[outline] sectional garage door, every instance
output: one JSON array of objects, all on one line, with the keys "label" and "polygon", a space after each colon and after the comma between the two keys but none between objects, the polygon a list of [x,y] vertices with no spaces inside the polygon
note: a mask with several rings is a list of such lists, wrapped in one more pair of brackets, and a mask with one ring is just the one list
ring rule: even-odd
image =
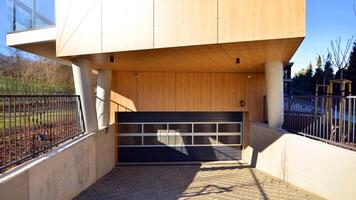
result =
[{"label": "sectional garage door", "polygon": [[168,162],[191,161],[204,161],[241,160],[241,152],[243,137],[243,112],[117,112],[116,115],[118,130],[117,134],[118,162]]}]

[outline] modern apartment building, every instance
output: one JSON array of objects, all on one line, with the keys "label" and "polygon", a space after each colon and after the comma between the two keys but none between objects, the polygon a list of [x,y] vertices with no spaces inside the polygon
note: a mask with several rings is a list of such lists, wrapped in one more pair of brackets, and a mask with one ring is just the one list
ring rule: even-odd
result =
[{"label": "modern apartment building", "polygon": [[[316,96],[284,98],[284,92],[289,94],[290,60],[306,36],[306,0],[7,0],[9,11],[10,30],[6,37],[8,46],[57,60],[72,67],[75,87],[77,95],[0,95],[0,173],[0,191],[0,199],[72,199],[110,172],[109,178],[90,189],[95,194],[80,196],[103,199],[109,198],[175,199],[179,197],[218,198],[263,199],[314,198],[288,186],[287,182],[327,199],[355,199],[356,162],[355,150],[355,113],[356,97]],[[281,129],[283,124],[295,128],[293,134]],[[280,179],[268,178],[262,171]],[[182,168],[176,164],[188,164]],[[284,104],[288,105],[285,113]],[[261,123],[268,120],[268,125]]]},{"label": "modern apartment building", "polygon": [[[244,149],[248,144],[248,126],[250,122],[263,122],[264,96],[267,96],[268,120],[270,128],[280,128],[283,123],[283,70],[305,37],[305,0],[128,0],[55,0],[36,1],[12,0],[11,7],[12,31],[7,34],[7,45],[54,59],[72,66],[76,91],[80,95],[86,129],[89,132],[105,127],[114,122],[118,124],[115,137],[117,148],[117,162],[187,161],[243,159]],[[97,75],[96,87],[91,77],[93,69]]]}]

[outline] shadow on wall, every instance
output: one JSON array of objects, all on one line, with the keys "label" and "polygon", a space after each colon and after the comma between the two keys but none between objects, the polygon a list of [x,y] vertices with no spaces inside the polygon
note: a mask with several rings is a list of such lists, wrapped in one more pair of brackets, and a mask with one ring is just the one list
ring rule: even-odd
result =
[{"label": "shadow on wall", "polygon": [[[261,153],[269,147],[274,143],[276,142],[284,135],[285,131],[281,130],[278,130],[270,129],[267,124],[257,123],[254,125],[250,126],[250,139],[249,144],[252,149],[251,164],[251,166],[256,167],[258,163],[258,157],[260,153]],[[284,150],[279,152],[283,155],[281,155],[280,160],[281,174],[282,172],[281,177],[285,180],[287,174],[286,173],[286,166],[285,166],[287,162],[287,152]],[[254,126],[258,126],[258,129],[252,127]],[[273,158],[271,158],[271,163],[273,160]],[[284,144],[283,147],[281,148],[284,148]]]},{"label": "shadow on wall", "polygon": [[[356,153],[353,151],[295,134],[289,133],[283,130],[277,130],[269,129],[266,124],[258,123],[250,123],[250,141],[249,152],[251,164],[260,170],[273,176],[277,177],[305,190],[311,191],[316,194],[327,199],[354,199],[356,194],[354,181],[356,178],[355,168],[356,164]],[[329,173],[331,172],[339,172],[337,173]]]},{"label": "shadow on wall", "polygon": [[111,104],[115,105],[114,106],[113,109],[116,111],[127,111],[131,112],[133,111],[137,111],[136,106],[134,102],[134,101],[129,98],[122,95],[114,91],[111,91],[111,95],[110,100],[111,98]]},{"label": "shadow on wall", "polygon": [[115,121],[115,112],[120,111],[129,112],[133,112],[137,111],[135,103],[130,99],[114,91],[111,91],[110,98],[110,123],[114,123]]}]

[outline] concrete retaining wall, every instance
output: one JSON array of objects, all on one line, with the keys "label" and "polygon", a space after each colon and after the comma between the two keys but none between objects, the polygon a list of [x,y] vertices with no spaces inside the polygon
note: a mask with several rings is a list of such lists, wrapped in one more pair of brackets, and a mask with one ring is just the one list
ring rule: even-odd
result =
[{"label": "concrete retaining wall", "polygon": [[42,200],[71,199],[87,188],[113,168],[115,164],[114,127],[112,124],[107,130],[102,130],[87,135],[72,142],[66,144],[20,166],[1,175],[0,178],[0,192],[2,200],[12,199],[23,200],[21,199],[38,200]]},{"label": "concrete retaining wall", "polygon": [[256,123],[250,124],[250,147],[253,153],[251,155],[251,162],[260,170],[272,175],[280,178],[290,183],[328,199],[341,199],[339,200],[355,199],[356,195],[356,152],[330,145],[281,130],[277,130],[269,129],[266,124]]}]

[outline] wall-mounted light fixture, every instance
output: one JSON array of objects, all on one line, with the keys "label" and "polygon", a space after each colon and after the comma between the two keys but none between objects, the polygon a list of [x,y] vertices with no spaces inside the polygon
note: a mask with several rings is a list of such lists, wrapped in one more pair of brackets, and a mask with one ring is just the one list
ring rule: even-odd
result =
[{"label": "wall-mounted light fixture", "polygon": [[112,54],[110,57],[110,63],[114,63],[114,56]]},{"label": "wall-mounted light fixture", "polygon": [[236,58],[236,62],[235,60],[236,64],[238,64],[240,63],[240,58]]},{"label": "wall-mounted light fixture", "polygon": [[240,106],[243,108],[245,105],[245,101],[243,100],[240,101]]}]

